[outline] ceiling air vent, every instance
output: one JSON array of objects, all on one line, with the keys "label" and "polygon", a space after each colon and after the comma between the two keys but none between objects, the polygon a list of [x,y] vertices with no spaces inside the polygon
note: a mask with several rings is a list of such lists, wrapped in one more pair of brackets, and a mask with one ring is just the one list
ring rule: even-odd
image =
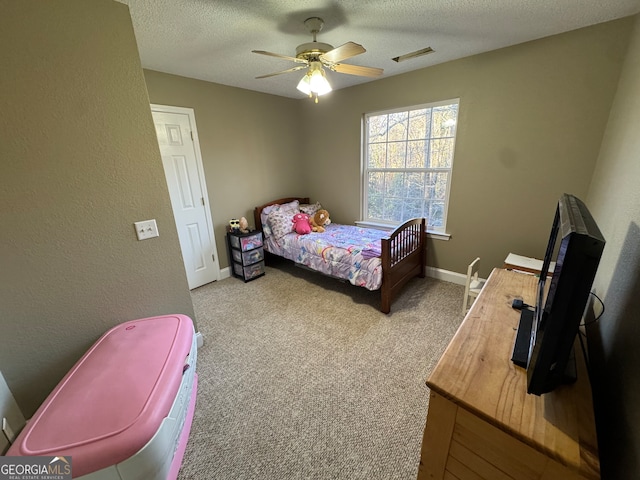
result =
[{"label": "ceiling air vent", "polygon": [[434,51],[431,47],[427,47],[422,49],[396,57],[392,58],[392,60],[399,63],[400,62],[415,58],[431,53],[435,52]]}]

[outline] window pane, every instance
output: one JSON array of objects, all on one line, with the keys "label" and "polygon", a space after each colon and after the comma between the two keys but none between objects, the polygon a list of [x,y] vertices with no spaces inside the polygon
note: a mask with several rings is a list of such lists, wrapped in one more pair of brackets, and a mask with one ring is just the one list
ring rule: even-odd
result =
[{"label": "window pane", "polygon": [[371,196],[380,196],[384,194],[384,174],[380,172],[370,172],[368,176],[368,191]]},{"label": "window pane", "polygon": [[428,200],[445,200],[448,175],[448,172],[434,172],[426,174],[425,189],[425,198]]},{"label": "window pane", "polygon": [[387,141],[394,141],[405,140],[407,139],[408,121],[408,112],[403,112],[393,113],[389,115],[388,136]]},{"label": "window pane", "polygon": [[448,181],[448,172],[440,172],[435,174],[436,178],[435,183],[434,196],[433,198],[444,201],[446,198],[447,189]]},{"label": "window pane", "polygon": [[382,143],[378,144],[372,144],[368,145],[368,168],[384,168],[386,163],[386,143]]},{"label": "window pane", "polygon": [[429,220],[429,225],[436,227],[441,227],[445,225],[443,225],[444,215],[444,202],[431,202],[428,216]]},{"label": "window pane", "polygon": [[385,175],[385,185],[384,194],[389,197],[402,197],[404,190],[404,173],[396,173],[387,172]]},{"label": "window pane", "polygon": [[405,201],[402,222],[414,218],[424,217],[423,210],[423,199],[409,199]]},{"label": "window pane", "polygon": [[405,168],[406,154],[407,145],[403,142],[395,142],[393,143],[388,143],[388,159],[387,168]]},{"label": "window pane", "polygon": [[382,219],[387,221],[402,222],[402,199],[396,198],[386,198],[384,201],[384,211]]},{"label": "window pane", "polygon": [[368,198],[367,213],[368,218],[382,218],[383,212],[384,190],[384,173],[378,172],[369,173],[368,180],[368,190],[369,194]]},{"label": "window pane", "polygon": [[430,162],[429,166],[432,168],[451,168],[453,157],[454,138],[447,138],[445,139],[441,139],[431,140]]},{"label": "window pane", "polygon": [[455,128],[457,120],[458,104],[452,105],[433,107],[433,113],[432,138],[449,137],[455,135]]},{"label": "window pane", "polygon": [[421,202],[424,197],[424,186],[425,174],[416,172],[406,173],[405,195],[407,199],[419,199],[421,205]]},{"label": "window pane", "polygon": [[428,149],[429,143],[424,140],[420,140],[416,141],[412,141],[408,142],[407,168],[425,168],[427,165],[428,153]]},{"label": "window pane", "polygon": [[387,142],[387,115],[381,115],[379,116],[373,116],[369,118],[369,143],[383,142]]},{"label": "window pane", "polygon": [[375,218],[379,219],[383,218],[383,201],[384,197],[380,195],[372,195],[369,197],[368,208],[368,218]]},{"label": "window pane", "polygon": [[430,122],[430,109],[421,109],[419,110],[414,110],[410,112],[409,126],[408,139],[412,140],[429,138]]}]

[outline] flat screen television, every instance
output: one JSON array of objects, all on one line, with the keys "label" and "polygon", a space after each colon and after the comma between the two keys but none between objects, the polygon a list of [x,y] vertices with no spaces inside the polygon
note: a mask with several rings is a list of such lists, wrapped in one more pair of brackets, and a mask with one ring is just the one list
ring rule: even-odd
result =
[{"label": "flat screen television", "polygon": [[[575,364],[573,356],[573,347],[588,300],[605,243],[604,239],[595,221],[584,203],[573,195],[563,194],[558,202],[541,272],[548,272],[550,263],[555,260],[556,264],[551,277],[541,274],[537,285],[536,302],[533,310],[523,309],[512,360],[527,369],[527,393],[539,395],[550,392],[562,384],[575,380]],[[518,350],[521,356],[520,362],[516,359]]]}]

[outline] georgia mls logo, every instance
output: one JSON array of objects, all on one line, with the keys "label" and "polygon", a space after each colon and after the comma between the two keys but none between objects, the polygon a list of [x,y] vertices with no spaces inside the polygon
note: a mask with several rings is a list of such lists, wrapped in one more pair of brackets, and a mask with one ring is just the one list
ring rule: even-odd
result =
[{"label": "georgia mls logo", "polygon": [[[59,470],[55,472],[50,471],[49,473],[61,473],[60,470],[65,470],[65,473],[71,473],[71,466],[70,461],[63,457],[55,457],[49,462],[50,470]],[[58,462],[60,464],[50,467]]]},{"label": "georgia mls logo", "polygon": [[71,457],[52,456],[30,456],[14,457],[16,456],[4,457],[0,457],[0,480],[72,480],[72,474]]}]

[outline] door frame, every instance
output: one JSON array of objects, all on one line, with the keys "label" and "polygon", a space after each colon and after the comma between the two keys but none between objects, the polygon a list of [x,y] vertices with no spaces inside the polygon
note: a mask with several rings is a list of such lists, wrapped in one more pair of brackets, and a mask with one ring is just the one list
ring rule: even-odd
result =
[{"label": "door frame", "polygon": [[213,252],[216,256],[214,260],[214,265],[218,268],[214,272],[216,277],[213,281],[219,281],[221,278],[219,257],[216,240],[214,232],[213,223],[209,199],[200,146],[194,109],[189,107],[183,107],[155,104],[151,103],[150,106],[152,112],[182,114],[187,115],[191,125],[192,137],[198,172],[201,182],[201,190],[203,195],[206,221],[208,232],[210,236],[212,244]]}]

